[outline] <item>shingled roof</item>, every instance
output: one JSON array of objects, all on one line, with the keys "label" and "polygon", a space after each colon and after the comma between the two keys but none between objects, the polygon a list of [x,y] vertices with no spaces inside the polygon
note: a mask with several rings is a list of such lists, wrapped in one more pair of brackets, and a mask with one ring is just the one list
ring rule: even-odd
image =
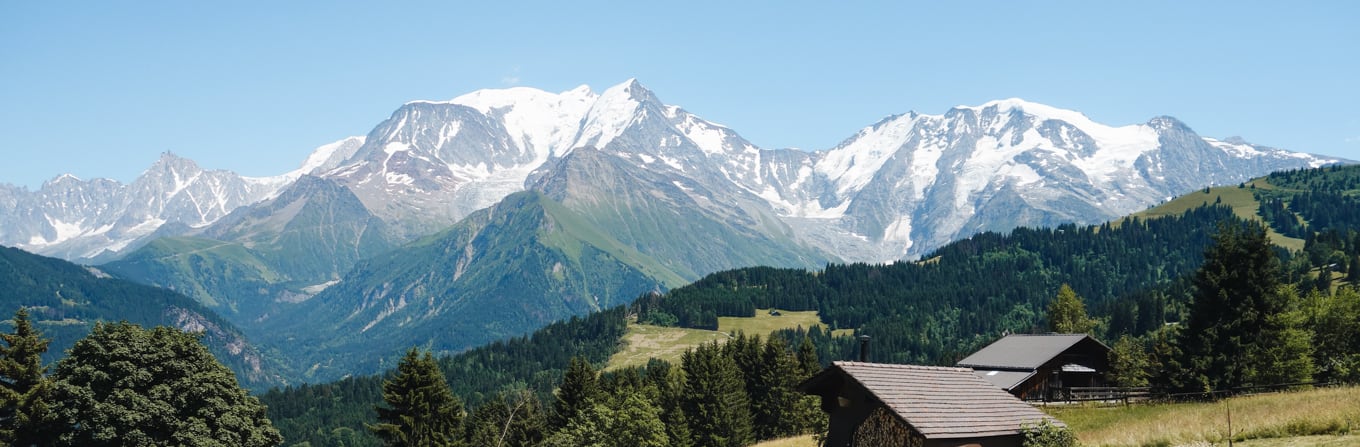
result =
[{"label": "shingled roof", "polygon": [[1002,338],[958,362],[956,366],[986,369],[1034,370],[1083,340],[1091,337],[1084,334],[1013,334]]},{"label": "shingled roof", "polygon": [[1057,424],[1062,423],[977,376],[970,368],[936,367],[854,362],[836,362],[831,366],[804,384],[803,389],[840,371],[858,383],[914,429],[928,439],[1001,436],[1021,433],[1024,425],[1050,420]]}]

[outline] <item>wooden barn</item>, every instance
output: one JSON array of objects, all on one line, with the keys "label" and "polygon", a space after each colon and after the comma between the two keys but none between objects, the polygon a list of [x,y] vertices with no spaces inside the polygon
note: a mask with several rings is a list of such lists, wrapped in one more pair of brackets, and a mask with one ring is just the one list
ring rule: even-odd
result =
[{"label": "wooden barn", "polygon": [[1069,387],[1106,387],[1105,373],[1109,370],[1109,347],[1085,334],[1013,334],[1002,338],[958,362],[956,366],[971,368],[982,378],[1024,400],[1060,400],[1059,391]]},{"label": "wooden barn", "polygon": [[1062,423],[987,382],[966,368],[938,367],[852,362],[836,362],[798,387],[804,393],[821,396],[821,408],[829,414],[830,424],[825,446],[832,447],[856,446],[861,447],[1021,447],[1024,426],[1049,420],[1058,425]]}]

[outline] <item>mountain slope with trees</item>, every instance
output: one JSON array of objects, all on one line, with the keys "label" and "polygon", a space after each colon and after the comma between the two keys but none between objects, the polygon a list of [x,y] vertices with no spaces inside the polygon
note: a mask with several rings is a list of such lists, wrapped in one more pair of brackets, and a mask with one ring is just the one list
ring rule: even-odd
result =
[{"label": "mountain slope with trees", "polygon": [[26,307],[35,325],[53,341],[45,357],[50,362],[87,334],[97,322],[123,321],[150,326],[164,325],[191,331],[204,331],[204,342],[219,359],[237,373],[240,381],[248,387],[261,388],[285,383],[286,372],[283,367],[228,321],[196,301],[175,292],[110,277],[98,269],[79,266],[62,260],[35,255],[14,248],[0,247],[0,308],[11,309]]}]

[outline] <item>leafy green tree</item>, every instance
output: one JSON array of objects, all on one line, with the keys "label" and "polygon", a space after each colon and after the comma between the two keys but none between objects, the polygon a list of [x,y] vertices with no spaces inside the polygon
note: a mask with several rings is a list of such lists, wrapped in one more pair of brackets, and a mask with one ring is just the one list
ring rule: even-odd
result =
[{"label": "leafy green tree", "polygon": [[553,417],[551,425],[554,429],[564,427],[574,418],[587,409],[592,408],[602,396],[598,376],[588,360],[578,357],[572,357],[564,373],[562,382],[557,391]]},{"label": "leafy green tree", "polygon": [[50,406],[51,383],[45,376],[46,369],[41,363],[41,357],[50,342],[30,323],[27,309],[21,307],[14,315],[14,333],[0,334],[7,346],[0,346],[0,444],[19,446],[42,445],[52,436],[53,416]]},{"label": "leafy green tree", "polygon": [[695,447],[738,447],[750,444],[753,440],[750,408],[741,373],[732,359],[723,354],[723,348],[716,343],[705,344],[684,353],[682,357],[682,367],[685,379],[683,410],[689,421]]},{"label": "leafy green tree", "polygon": [[1068,334],[1089,334],[1098,326],[1098,321],[1088,316],[1084,302],[1069,285],[1063,283],[1053,301],[1048,305],[1047,312],[1049,324],[1049,331]]},{"label": "leafy green tree", "polygon": [[1354,383],[1360,380],[1360,294],[1354,288],[1344,287],[1328,298],[1315,293],[1314,296],[1318,301],[1314,326],[1315,363],[1317,368],[1317,381],[1341,381]]},{"label": "leafy green tree", "polygon": [[534,447],[544,440],[546,433],[546,417],[541,403],[533,393],[521,391],[505,394],[499,394],[476,409],[471,416],[467,434],[469,445],[492,447]]},{"label": "leafy green tree", "polygon": [[1140,340],[1125,334],[1113,345],[1109,355],[1109,360],[1111,369],[1108,375],[1109,380],[1117,386],[1124,387],[1149,387],[1149,380],[1151,361],[1150,357]]},{"label": "leafy green tree", "polygon": [[1248,385],[1266,385],[1285,378],[1311,375],[1311,361],[1303,358],[1311,354],[1307,341],[1297,329],[1298,319],[1288,314],[1294,304],[1293,290],[1282,286],[1280,266],[1264,228],[1256,223],[1247,222],[1239,224],[1221,224],[1204,256],[1204,262],[1195,275],[1193,303],[1179,342],[1182,358],[1179,363],[1189,373],[1181,387],[1193,391],[1223,390]]},{"label": "leafy green tree", "polygon": [[118,323],[96,323],[89,335],[75,343],[66,357],[57,363],[54,376],[53,409],[65,428],[56,438],[56,444],[75,446],[134,446],[167,445],[223,446],[276,446],[283,440],[266,415],[266,408],[239,386],[232,372],[216,360],[199,341],[200,335],[160,326],[148,330],[122,321]]},{"label": "leafy green tree", "polygon": [[632,391],[615,396],[593,405],[575,418],[562,430],[550,438],[544,445],[554,447],[666,447],[670,446],[665,425],[661,419],[661,411],[640,392]]},{"label": "leafy green tree", "polygon": [[382,384],[383,399],[390,408],[376,407],[379,424],[367,427],[389,446],[431,446],[444,447],[461,445],[463,410],[462,403],[452,392],[431,353],[427,351],[422,354],[417,348],[411,348],[399,363],[396,375]]}]

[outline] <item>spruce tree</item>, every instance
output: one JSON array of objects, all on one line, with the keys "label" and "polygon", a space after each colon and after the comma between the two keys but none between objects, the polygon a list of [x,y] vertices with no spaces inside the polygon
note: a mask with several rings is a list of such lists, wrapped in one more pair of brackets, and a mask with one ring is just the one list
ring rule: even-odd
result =
[{"label": "spruce tree", "polygon": [[601,397],[601,391],[598,380],[597,373],[586,359],[578,357],[572,357],[564,374],[562,382],[557,391],[553,417],[550,426],[553,430],[563,428],[574,418],[587,409],[592,407]]},{"label": "spruce tree", "polygon": [[53,379],[53,409],[63,427],[53,444],[67,446],[191,445],[261,447],[279,445],[283,440],[266,415],[266,407],[239,386],[232,372],[216,360],[199,339],[200,335],[162,326],[147,330],[132,323],[96,323],[89,335],[75,343],[66,357],[57,363]]},{"label": "spruce tree", "polygon": [[28,446],[33,445],[43,445],[53,434],[53,415],[50,408],[51,384],[45,376],[46,368],[41,365],[41,356],[46,351],[50,340],[43,338],[41,334],[30,322],[27,309],[21,308],[14,314],[14,333],[0,334],[6,345],[0,347],[0,445]]},{"label": "spruce tree", "polygon": [[384,400],[388,407],[375,407],[379,423],[367,427],[389,446],[427,446],[442,447],[462,445],[462,431],[463,409],[461,401],[453,394],[431,353],[427,351],[422,354],[417,348],[410,348],[398,365],[396,375],[385,381],[382,386]]},{"label": "spruce tree", "polygon": [[753,440],[749,401],[741,373],[732,359],[723,354],[723,349],[716,343],[702,345],[682,355],[682,368],[685,374],[683,409],[690,426],[695,447],[738,447],[750,444]]},{"label": "spruce tree", "polygon": [[1180,388],[1192,391],[1224,390],[1247,385],[1266,385],[1281,378],[1311,375],[1311,362],[1303,359],[1309,356],[1309,343],[1301,343],[1297,319],[1287,314],[1294,305],[1289,289],[1282,288],[1280,265],[1264,228],[1257,223],[1247,222],[1239,224],[1222,224],[1213,238],[1213,244],[1206,250],[1204,262],[1195,274],[1193,303],[1179,339],[1181,360],[1177,363],[1188,372]]},{"label": "spruce tree", "polygon": [[749,385],[754,436],[759,441],[798,434],[799,429],[798,404],[802,395],[794,389],[799,374],[796,362],[782,339],[772,336],[762,347],[760,357]]}]

